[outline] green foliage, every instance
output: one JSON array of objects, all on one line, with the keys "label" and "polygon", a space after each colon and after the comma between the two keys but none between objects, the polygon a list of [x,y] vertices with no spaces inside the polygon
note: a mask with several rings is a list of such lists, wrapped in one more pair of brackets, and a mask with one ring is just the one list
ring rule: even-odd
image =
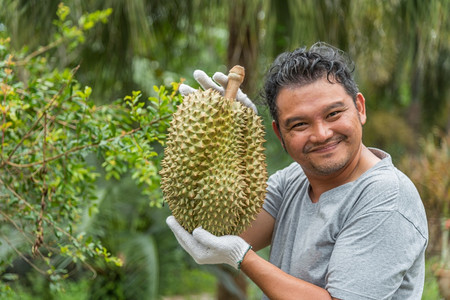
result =
[{"label": "green foliage", "polygon": [[[58,288],[57,281],[68,277],[66,265],[57,263],[63,256],[73,262],[87,264],[101,258],[106,264],[123,265],[122,259],[111,254],[109,250],[91,235],[79,230],[78,225],[86,208],[91,214],[96,212],[97,181],[101,174],[85,160],[90,153],[102,160],[106,178],[119,178],[132,170],[132,177],[147,195],[154,195],[151,205],[160,205],[161,198],[157,191],[159,180],[157,171],[160,158],[154,148],[164,144],[166,130],[173,112],[181,97],[176,95],[177,83],[169,89],[163,87],[155,88],[157,95],[144,101],[138,91],[109,105],[96,106],[90,98],[92,90],[89,86],[82,87],[75,78],[78,68],[59,70],[50,68],[46,52],[60,45],[74,47],[84,40],[84,32],[99,22],[104,22],[111,11],[107,10],[84,15],[75,27],[67,19],[70,9],[60,4],[57,14],[59,18],[55,23],[60,30],[51,43],[32,52],[12,50],[9,37],[4,32],[0,32],[0,199],[0,273],[18,256],[25,260],[39,273],[49,280],[51,289]],[[0,290],[3,294],[9,291],[8,286],[3,286]]]},{"label": "green foliage", "polygon": [[286,167],[293,162],[293,160],[282,147],[281,143],[276,135],[272,129],[271,131],[272,123],[272,119],[268,109],[264,107],[258,107],[258,113],[262,116],[264,125],[266,129],[266,133],[265,138],[268,141],[265,143],[267,162],[267,170],[270,176],[277,171]]},{"label": "green foliage", "polygon": [[108,9],[101,11],[96,11],[92,13],[88,14],[83,14],[79,19],[77,25],[73,25],[73,21],[67,18],[70,13],[70,8],[62,3],[60,3],[58,7],[57,14],[58,18],[52,23],[57,27],[57,31],[54,35],[54,41],[50,45],[52,46],[60,44],[69,39],[71,41],[68,45],[68,50],[70,51],[78,47],[79,43],[85,42],[85,32],[91,29],[99,22],[106,23],[110,14],[112,13],[112,9]]},{"label": "green foliage", "polygon": [[410,153],[416,146],[415,134],[402,117],[397,113],[390,111],[391,112],[383,111],[374,111],[372,112],[368,112],[368,119],[364,127],[364,131],[363,140],[365,145],[382,149],[390,153],[395,163],[398,160],[406,153]]},{"label": "green foliage", "polygon": [[[158,252],[160,245],[155,233],[164,229],[167,236],[169,230],[164,222],[167,212],[163,209],[149,206],[148,196],[142,194],[141,189],[137,187],[130,175],[121,178],[119,182],[115,179],[99,183],[98,213],[94,217],[85,216],[80,227],[100,241],[112,252],[122,259],[123,264],[120,268],[99,260],[92,264],[95,279],[90,282],[90,299],[103,299],[108,298],[123,299],[155,299],[158,292],[159,272],[160,265]],[[165,256],[168,251],[162,250]]]},{"label": "green foliage", "polygon": [[436,263],[436,258],[432,257],[432,258],[427,259],[426,263],[424,288],[422,296],[422,299],[431,300],[437,300],[442,299],[439,292],[438,282],[434,274],[434,267]]},{"label": "green foliage", "polygon": [[217,278],[212,274],[200,269],[196,268],[193,269],[177,268],[174,266],[168,270],[171,275],[166,283],[167,284],[162,291],[165,296],[185,295],[194,294],[198,294],[204,292],[214,294],[217,282]]},{"label": "green foliage", "polygon": [[[71,300],[79,300],[88,299],[88,280],[81,280],[76,282],[67,280],[61,284],[61,289],[58,291],[53,291],[46,299]],[[36,295],[42,294],[40,290],[41,289],[42,281],[37,277],[35,281],[34,279],[27,288],[18,285],[14,283],[12,286],[14,292],[4,296],[2,299],[13,300],[22,300],[45,299]],[[36,274],[33,275],[38,276]]]},{"label": "green foliage", "polygon": [[[401,161],[399,168],[403,170],[411,179],[417,188],[424,204],[427,215],[429,228],[429,244],[427,248],[427,252],[434,255],[437,255],[446,249],[442,248],[448,246],[441,241],[445,234],[445,230],[442,224],[442,220],[450,219],[450,177],[448,169],[450,165],[450,135],[439,134],[436,130],[420,141],[421,151],[419,155],[405,155]],[[441,255],[444,258],[443,252]]]},{"label": "green foliage", "polygon": [[400,167],[411,179],[415,184],[423,200],[427,213],[429,217],[450,218],[450,174],[448,168],[450,165],[450,136],[438,134],[437,132],[433,132],[425,139],[421,139],[421,146],[422,150],[419,156],[408,155],[404,157]]}]

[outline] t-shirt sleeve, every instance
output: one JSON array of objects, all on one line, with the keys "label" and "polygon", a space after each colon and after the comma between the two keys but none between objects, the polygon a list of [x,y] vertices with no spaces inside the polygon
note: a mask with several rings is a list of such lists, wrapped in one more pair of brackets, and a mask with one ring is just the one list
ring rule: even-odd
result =
[{"label": "t-shirt sleeve", "polygon": [[[401,284],[409,284],[403,279],[407,270],[411,274],[411,267],[416,260],[423,260],[426,240],[420,233],[406,218],[396,211],[378,211],[361,215],[354,219],[342,230],[337,239],[329,264],[326,288],[333,297],[341,299],[390,299],[397,290]],[[417,282],[409,288],[416,289]],[[420,278],[424,274],[415,274]],[[423,272],[420,268],[416,272]]]},{"label": "t-shirt sleeve", "polygon": [[283,174],[280,170],[274,174],[270,176],[268,180],[268,184],[265,201],[263,205],[263,209],[267,211],[270,215],[276,219],[278,212],[282,202],[283,196],[283,184],[284,186]]}]

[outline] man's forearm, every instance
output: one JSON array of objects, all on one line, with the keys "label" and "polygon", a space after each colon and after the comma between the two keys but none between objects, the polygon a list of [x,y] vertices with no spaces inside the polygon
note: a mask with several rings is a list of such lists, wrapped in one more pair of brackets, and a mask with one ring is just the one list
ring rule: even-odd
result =
[{"label": "man's forearm", "polygon": [[269,262],[258,256],[254,251],[250,250],[245,256],[241,264],[241,269],[255,284],[259,286],[264,293],[271,299],[319,299],[332,299],[329,293],[324,289],[312,284],[292,276],[286,273]]}]

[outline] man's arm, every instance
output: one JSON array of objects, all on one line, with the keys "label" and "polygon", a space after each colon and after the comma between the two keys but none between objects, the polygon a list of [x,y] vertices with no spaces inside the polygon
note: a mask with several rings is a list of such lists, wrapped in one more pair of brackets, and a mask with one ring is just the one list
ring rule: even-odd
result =
[{"label": "man's arm", "polygon": [[244,240],[252,246],[252,250],[248,251],[241,264],[241,269],[251,280],[257,284],[266,295],[271,299],[333,299],[326,290],[317,286],[292,276],[283,271],[264,259],[258,256],[255,252],[269,245],[270,245],[275,222],[275,220],[268,212],[263,209],[247,230],[240,235]]},{"label": "man's arm", "polygon": [[[167,223],[174,233],[179,243],[193,258],[198,264],[219,264],[224,263],[241,270],[251,279],[272,299],[332,299],[326,290],[305,281],[296,278],[286,273],[257,255],[243,238],[231,235],[222,236],[218,237],[201,228],[195,229],[192,234],[186,231],[176,220],[173,216],[167,218]],[[263,239],[254,239],[255,235],[249,234],[257,245],[262,245],[264,240],[268,240],[266,235]]]},{"label": "man's arm", "polygon": [[295,299],[299,300],[304,299],[328,299],[326,300],[333,299],[326,290],[315,285],[292,276],[286,273],[269,262],[258,256],[254,251],[250,250],[245,256],[241,264],[241,269],[255,284],[259,286],[264,293],[271,299]]},{"label": "man's arm", "polygon": [[250,227],[239,236],[244,239],[247,243],[251,245],[254,251],[257,251],[262,249],[269,245],[270,245],[273,231],[275,222],[275,219],[266,211],[263,208],[259,214],[258,214],[256,219],[252,222]]},{"label": "man's arm", "polygon": [[271,299],[333,299],[326,290],[305,281],[301,280],[286,273],[269,262],[259,256],[254,252],[270,245],[275,222],[275,220],[268,212],[263,209],[247,230],[240,235],[244,240],[252,246],[252,250],[248,251],[241,264],[241,269],[254,283],[258,285],[265,294]]}]

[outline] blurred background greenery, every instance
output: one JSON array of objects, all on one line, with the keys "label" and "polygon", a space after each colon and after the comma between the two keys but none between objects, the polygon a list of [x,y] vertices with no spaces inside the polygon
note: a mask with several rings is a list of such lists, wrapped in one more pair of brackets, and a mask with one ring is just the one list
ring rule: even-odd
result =
[{"label": "blurred background greenery", "polygon": [[[85,13],[112,9],[105,23],[100,22],[90,29],[76,45],[61,44],[46,51],[46,64],[51,71],[79,67],[75,76],[80,85],[93,87],[89,98],[98,106],[110,104],[139,89],[144,99],[155,95],[154,86],[171,86],[172,82],[184,81],[197,88],[191,73],[196,69],[201,69],[212,75],[216,71],[226,72],[234,64],[245,66],[247,76],[242,88],[256,103],[267,128],[267,162],[270,175],[291,162],[271,130],[269,113],[260,100],[259,93],[265,72],[273,59],[281,52],[323,41],[347,51],[356,62],[355,77],[366,99],[368,121],[364,129],[364,141],[366,145],[380,148],[390,152],[396,165],[410,176],[417,185],[427,209],[430,231],[424,299],[440,299],[437,269],[448,264],[446,246],[442,238],[449,229],[441,224],[450,217],[449,159],[450,99],[450,0],[391,0],[381,1],[359,0],[264,0],[211,1],[197,0],[139,0],[125,1],[117,0],[91,1],[69,0],[63,3],[71,10],[67,18],[77,24]],[[35,270],[27,261],[39,265],[38,259],[31,257],[31,244],[13,249],[0,235],[0,253],[1,293],[11,299],[133,299],[220,299],[224,289],[239,299],[257,299],[262,293],[249,282],[244,297],[228,271],[218,267],[197,266],[177,244],[164,221],[170,213],[167,206],[154,205],[160,198],[150,200],[133,179],[132,171],[107,179],[101,168],[103,161],[92,155],[84,155],[86,162],[101,174],[96,182],[96,208],[91,217],[73,220],[73,227],[83,228],[123,262],[122,266],[111,265],[95,259],[87,265],[72,261],[64,266],[68,275],[56,284],[55,279]],[[32,53],[53,42],[58,31],[55,23],[59,1],[17,0],[0,0],[0,33],[10,37],[11,50]],[[6,215],[1,215],[0,224],[7,224]],[[154,145],[159,158],[163,147]],[[260,255],[267,256],[267,248]],[[79,209],[86,209],[81,202]]]}]

